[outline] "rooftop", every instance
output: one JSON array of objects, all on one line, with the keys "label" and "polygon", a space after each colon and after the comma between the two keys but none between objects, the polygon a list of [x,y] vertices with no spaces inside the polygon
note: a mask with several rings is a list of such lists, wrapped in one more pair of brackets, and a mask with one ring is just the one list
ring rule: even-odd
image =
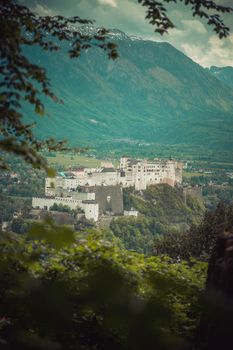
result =
[{"label": "rooftop", "polygon": [[70,167],[69,170],[72,171],[84,171],[85,168],[81,166],[72,166],[74,167]]}]

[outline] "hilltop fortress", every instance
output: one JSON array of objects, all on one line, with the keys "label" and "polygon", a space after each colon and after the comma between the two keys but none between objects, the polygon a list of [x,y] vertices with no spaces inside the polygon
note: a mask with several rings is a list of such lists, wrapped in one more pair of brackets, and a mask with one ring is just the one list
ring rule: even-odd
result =
[{"label": "hilltop fortress", "polygon": [[[99,168],[72,167],[67,172],[61,172],[54,178],[46,178],[45,183],[45,197],[41,198],[32,198],[32,208],[49,210],[55,204],[62,204],[68,206],[72,209],[80,208],[84,212],[85,218],[97,221],[101,215],[124,215],[122,188],[133,187],[139,191],[144,190],[150,185],[165,183],[174,186],[177,184],[181,184],[182,180],[183,163],[175,160],[164,160],[156,159],[152,160],[142,159],[132,159],[125,156],[120,159],[120,164],[118,168],[114,168],[113,163],[102,163]],[[132,212],[125,212],[125,215],[137,215]]]},{"label": "hilltop fortress", "polygon": [[133,187],[137,190],[145,190],[150,185],[165,183],[173,186],[182,182],[183,163],[175,160],[167,160],[153,159],[155,160],[139,159],[135,160],[128,157],[122,157],[120,160],[120,166],[116,170],[111,163],[102,163],[102,167],[93,169],[80,167],[72,168],[67,172],[59,173],[56,178],[46,178],[45,189],[45,193],[47,196],[54,195],[56,189],[61,188],[65,190],[75,190],[80,187],[107,186],[115,186],[119,185],[123,187]]}]

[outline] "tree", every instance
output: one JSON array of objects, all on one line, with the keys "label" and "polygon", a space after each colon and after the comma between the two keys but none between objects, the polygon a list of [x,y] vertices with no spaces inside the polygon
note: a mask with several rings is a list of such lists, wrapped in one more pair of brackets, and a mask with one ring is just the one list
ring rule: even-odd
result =
[{"label": "tree", "polygon": [[233,225],[233,206],[225,204],[221,201],[214,212],[206,212],[202,222],[199,226],[192,226],[189,231],[182,233],[170,233],[157,237],[154,242],[154,252],[158,255],[167,255],[176,261],[181,259],[188,260],[191,258],[196,258],[200,260],[207,261],[211,255],[218,239],[222,237],[225,232],[231,232]]},{"label": "tree", "polygon": [[[167,11],[165,7],[164,8],[164,3],[175,3],[180,2],[186,5],[191,7],[193,16],[197,16],[201,18],[206,18],[207,24],[213,26],[214,31],[217,33],[220,39],[229,35],[229,29],[224,23],[220,17],[218,13],[223,13],[229,12],[233,11],[233,8],[228,7],[219,5],[214,1],[208,0],[163,0],[159,2],[155,0],[137,0],[143,6],[147,7],[147,13],[146,17],[149,21],[149,23],[156,26],[155,32],[162,34],[166,33],[169,29],[174,28],[174,25],[170,19],[167,15]],[[218,12],[213,14],[212,10]]]},{"label": "tree", "polygon": [[[64,141],[57,142],[53,139],[48,139],[44,141],[39,141],[34,134],[32,130],[34,124],[25,124],[23,120],[21,109],[23,101],[33,105],[35,112],[39,115],[44,115],[45,111],[44,106],[41,100],[41,94],[49,97],[55,101],[62,103],[62,100],[55,96],[51,90],[49,81],[44,68],[30,62],[23,52],[23,47],[38,45],[42,50],[49,51],[55,51],[59,50],[59,41],[71,41],[71,49],[67,52],[71,58],[79,57],[81,51],[93,46],[97,46],[106,51],[111,59],[115,59],[117,56],[115,45],[106,41],[107,30],[103,29],[99,29],[95,34],[84,35],[80,29],[74,30],[70,30],[70,25],[83,25],[92,23],[92,21],[82,19],[77,16],[70,18],[66,18],[61,16],[49,17],[38,17],[26,7],[18,4],[12,0],[2,0],[0,4],[0,13],[1,17],[0,28],[1,41],[0,46],[0,72],[2,76],[0,99],[0,128],[2,136],[0,143],[0,149],[20,156],[35,167],[48,169],[46,161],[40,156],[39,151],[46,147],[49,151],[56,150],[62,150],[66,149]],[[2,157],[0,165],[3,168],[8,168],[7,164]]]},{"label": "tree", "polygon": [[73,213],[73,212],[72,208],[71,210],[69,206],[61,204],[60,202],[59,206],[57,203],[55,203],[50,207],[50,211],[55,211],[62,212]]},{"label": "tree", "polygon": [[82,216],[76,220],[74,227],[75,231],[87,231],[85,230],[90,229],[95,227],[95,223],[92,221],[85,218],[85,216]]},{"label": "tree", "polygon": [[110,350],[177,349],[186,349],[198,321],[200,309],[197,303],[204,283],[206,264],[195,263],[191,266],[184,264],[170,264],[169,259],[154,257],[146,258],[142,255],[127,251],[112,243],[95,230],[88,230],[86,235],[79,238],[68,228],[59,228],[48,220],[46,226],[39,223],[33,224],[29,235],[3,235],[0,240],[0,307],[1,311],[0,328],[0,349],[34,350],[39,349],[53,350],[57,349]]},{"label": "tree", "polygon": [[16,218],[18,219],[13,219],[11,226],[12,231],[19,234],[23,234],[27,232],[29,228],[30,225],[22,218]]},{"label": "tree", "polygon": [[[83,50],[96,46],[106,51],[110,59],[117,59],[116,45],[108,41],[107,29],[99,29],[95,33],[83,34],[80,26],[89,24],[94,22],[77,16],[68,18],[62,16],[46,17],[37,16],[26,7],[19,4],[13,0],[1,0],[0,7],[0,74],[2,74],[0,100],[0,127],[1,133],[0,150],[12,153],[20,156],[35,167],[48,170],[47,161],[38,153],[45,148],[51,151],[68,149],[64,141],[57,142],[52,138],[40,141],[33,132],[33,124],[25,124],[21,110],[22,104],[27,103],[31,104],[38,115],[44,115],[45,109],[41,99],[42,95],[48,96],[57,103],[64,103],[51,90],[49,81],[44,68],[30,62],[23,52],[23,46],[37,46],[46,51],[59,51],[59,41],[71,41],[71,48],[68,52],[70,58],[77,58]],[[232,8],[219,5],[210,0],[185,0],[184,4],[191,7],[193,15],[205,18],[208,24],[212,26],[220,38],[226,37],[229,33],[229,28],[225,26],[219,14],[232,11]],[[146,17],[158,33],[163,34],[175,26],[167,15],[164,3],[175,2],[177,0],[164,0],[160,2],[153,0],[138,0],[138,3],[147,8],[147,13]],[[10,168],[6,160],[1,155],[0,168]]]},{"label": "tree", "polygon": [[204,305],[200,322],[197,334],[197,342],[202,345],[202,349],[209,350],[216,350],[222,348],[232,350],[232,335],[233,309],[233,238],[232,225],[223,234],[218,237],[209,261],[206,285],[204,297]]}]

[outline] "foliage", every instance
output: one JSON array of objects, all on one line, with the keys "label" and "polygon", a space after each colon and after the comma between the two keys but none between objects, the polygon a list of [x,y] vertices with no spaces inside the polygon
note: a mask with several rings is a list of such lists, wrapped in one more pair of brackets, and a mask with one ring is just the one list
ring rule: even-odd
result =
[{"label": "foliage", "polygon": [[74,226],[76,232],[77,231],[82,231],[90,228],[94,228],[95,227],[95,223],[93,221],[86,219],[84,215],[81,216],[81,217],[77,219]]},{"label": "foliage", "polygon": [[214,185],[216,186],[210,185],[203,188],[203,195],[206,202],[209,203],[215,207],[216,207],[219,202],[222,201],[226,202],[227,203],[232,203],[233,195],[233,186],[230,182],[226,185],[225,186],[221,185]]},{"label": "foliage", "polygon": [[16,212],[16,213],[21,211],[23,216],[26,217],[28,216],[28,213],[31,207],[31,205],[30,201],[18,198],[12,198],[0,193],[0,222],[5,221],[10,221],[12,218],[14,213]]},{"label": "foliage", "polygon": [[187,260],[193,257],[206,261],[208,261],[209,258],[218,238],[226,232],[230,231],[233,225],[233,206],[222,203],[219,203],[215,211],[206,213],[202,222],[199,226],[192,226],[190,230],[183,233],[171,234],[167,234],[163,236],[156,237],[154,250],[156,254],[165,254],[176,260],[183,259]]},{"label": "foliage", "polygon": [[[160,243],[160,235],[162,235],[161,240],[162,242],[170,237],[178,241],[192,224],[199,224],[204,214],[204,208],[201,202],[195,198],[187,195],[187,203],[185,204],[182,189],[174,188],[168,185],[157,185],[149,186],[147,190],[142,192],[136,191],[132,188],[123,189],[123,195],[124,207],[128,210],[133,207],[139,211],[139,217],[123,217],[112,220],[110,228],[116,237],[120,238],[127,249],[132,250],[149,255],[154,252],[154,240]],[[175,252],[170,256],[174,257]],[[179,244],[176,249],[178,249]]]},{"label": "foliage", "polygon": [[[232,11],[232,8],[228,8],[224,6],[218,4],[213,1],[206,0],[202,1],[196,0],[186,0],[184,5],[188,5],[192,7],[193,16],[197,16],[201,18],[205,18],[207,20],[207,24],[214,26],[214,30],[220,38],[226,37],[229,33],[229,28],[225,26],[218,14],[213,14],[213,11],[220,12],[224,13]],[[172,2],[176,3],[176,0],[165,0],[161,3],[155,0],[138,0],[142,5],[148,7],[146,19],[147,18],[151,24],[156,25],[155,31],[163,35],[169,29],[175,26],[167,16],[166,9],[162,3],[167,3]],[[179,1],[183,3],[183,0]]]},{"label": "foliage", "polygon": [[42,196],[44,193],[45,179],[44,181],[45,176],[45,172],[41,170],[34,169],[20,158],[16,157],[11,157],[8,161],[9,166],[12,168],[13,172],[4,171],[0,169],[0,191],[9,196],[26,197],[30,198],[34,196]]},{"label": "foliage", "polygon": [[30,237],[40,240],[42,240],[46,243],[50,245],[54,246],[55,249],[58,249],[62,247],[70,245],[74,240],[74,232],[68,227],[57,226],[53,221],[52,219],[48,217],[45,222],[44,224],[39,222],[33,224],[29,232]]},{"label": "foliage", "polygon": [[[46,17],[37,16],[26,7],[12,0],[2,0],[0,4],[1,25],[0,33],[1,37],[0,52],[1,65],[0,72],[2,76],[0,100],[1,132],[3,137],[0,141],[0,149],[20,156],[35,167],[49,169],[46,161],[38,152],[46,147],[50,151],[66,149],[63,141],[57,142],[52,138],[41,142],[32,131],[34,124],[25,124],[21,110],[23,101],[33,106],[36,113],[42,116],[46,113],[41,99],[41,95],[47,96],[55,102],[63,102],[52,92],[46,72],[44,68],[31,62],[23,53],[23,48],[37,46],[45,52],[53,52],[59,50],[59,41],[71,42],[71,47],[68,53],[71,58],[79,57],[81,52],[91,47],[96,46],[108,52],[108,56],[114,60],[117,56],[116,45],[107,41],[107,31],[103,29],[98,30],[97,33],[83,34],[81,29],[77,26],[89,24],[93,22],[79,17],[66,18],[62,16]],[[212,10],[222,13],[231,12],[231,8],[217,5],[214,1],[209,1],[188,0],[184,4],[192,6],[193,15],[206,18],[208,24],[213,26],[220,38],[225,37],[229,34],[229,29],[224,24],[218,14],[212,14]],[[156,25],[156,31],[162,34],[174,26],[166,15],[166,10],[162,4],[156,1],[146,0],[138,0],[142,5],[147,7],[147,17],[152,25]],[[1,156],[1,167],[8,168],[7,162]],[[71,29],[73,25],[75,30]]]},{"label": "foliage", "polygon": [[142,217],[137,218],[131,217],[123,217],[113,220],[110,225],[110,228],[116,237],[120,238],[124,245],[126,249],[134,250],[140,253],[143,253],[147,255],[153,253],[154,243],[154,238],[157,226],[155,221],[148,218]]},{"label": "foliage", "polygon": [[11,225],[11,230],[16,233],[20,234],[24,234],[24,233],[28,232],[29,227],[30,227],[29,223],[25,221],[22,217],[18,217],[20,218],[13,219]]},{"label": "foliage", "polygon": [[[0,101],[1,123],[1,133],[4,137],[0,142],[0,148],[5,151],[21,156],[35,167],[42,167],[48,170],[47,164],[45,160],[38,152],[46,147],[49,151],[65,149],[64,142],[57,143],[54,139],[48,139],[42,142],[37,139],[32,130],[33,124],[25,124],[22,113],[20,111],[23,101],[33,105],[35,112],[39,115],[43,116],[45,112],[44,107],[40,95],[42,94],[49,97],[56,102],[62,102],[62,100],[58,99],[51,90],[49,81],[44,68],[30,62],[23,52],[22,48],[26,46],[39,46],[42,50],[51,52],[59,50],[59,41],[71,41],[71,47],[68,53],[71,58],[78,57],[82,51],[87,49],[93,46],[97,46],[108,51],[109,57],[114,59],[117,56],[114,44],[106,43],[106,31],[103,29],[94,35],[83,35],[80,29],[72,30],[69,27],[75,24],[82,25],[92,23],[91,21],[82,19],[77,16],[70,18],[66,18],[62,16],[48,17],[38,17],[26,7],[20,5],[12,0],[3,0],[0,5],[1,23],[1,44],[0,48],[1,62],[1,73],[2,77]],[[2,163],[1,166],[7,168],[7,164],[1,159]]]},{"label": "foliage", "polygon": [[[51,128],[48,128],[47,118],[39,118],[34,132],[41,137],[49,137],[52,131],[54,138],[66,138],[74,148],[77,144],[96,149],[99,158],[113,157],[117,159],[123,154],[127,154],[141,158],[156,156],[166,158],[172,157],[180,159],[226,159],[231,163],[232,159],[233,142],[231,138],[233,127],[231,120],[233,105],[231,90],[223,85],[207,71],[169,44],[143,40],[134,40],[125,35],[118,39],[118,32],[110,37],[118,46],[119,57],[114,63],[109,62],[99,49],[90,50],[78,59],[69,64],[66,54],[66,46],[58,53],[48,55],[33,48],[27,53],[31,60],[45,67],[52,82],[57,95],[64,97],[65,105],[54,104],[50,99],[45,101],[46,110],[51,117]],[[68,158],[49,158],[51,167],[56,161],[72,165],[75,161]],[[217,128],[213,128],[213,115],[217,119],[220,114],[223,122]],[[151,93],[156,87],[156,94]],[[30,110],[25,108],[28,113],[30,116]]]},{"label": "foliage", "polygon": [[[47,222],[46,227],[37,225],[33,227],[28,238],[9,236],[2,237],[0,241],[0,279],[1,287],[0,296],[1,322],[0,337],[2,346],[9,349],[93,349],[168,349],[181,348],[185,341],[191,341],[193,332],[198,322],[200,311],[198,301],[202,291],[206,270],[206,264],[194,262],[190,265],[185,263],[174,264],[167,258],[152,257],[147,259],[142,255],[125,251],[105,240],[98,231],[89,232],[85,238],[78,240],[71,236],[68,243],[66,231],[58,232],[52,223]],[[62,243],[64,238],[66,247]],[[31,240],[32,234],[35,240]]]},{"label": "foliage", "polygon": [[202,349],[209,350],[216,350],[222,348],[231,349],[232,345],[232,332],[233,310],[232,295],[233,281],[232,277],[233,259],[233,236],[232,225],[229,231],[225,232],[217,238],[217,241],[213,250],[209,261],[206,285],[203,301],[203,309],[197,335],[198,343],[202,345]]},{"label": "foliage", "polygon": [[166,225],[170,223],[176,224],[189,223],[187,224],[197,223],[201,220],[204,210],[202,203],[195,198],[187,195],[187,202],[185,205],[184,197],[182,189],[172,187],[165,184],[161,184],[159,185],[155,185],[149,186],[143,193],[126,189],[124,196],[124,203],[128,208],[133,207],[139,211],[139,212],[147,217],[154,218],[159,223]]},{"label": "foliage", "polygon": [[71,209],[70,208],[70,207],[66,205],[54,203],[50,208],[50,211],[56,211],[61,212],[72,213],[75,211]]}]

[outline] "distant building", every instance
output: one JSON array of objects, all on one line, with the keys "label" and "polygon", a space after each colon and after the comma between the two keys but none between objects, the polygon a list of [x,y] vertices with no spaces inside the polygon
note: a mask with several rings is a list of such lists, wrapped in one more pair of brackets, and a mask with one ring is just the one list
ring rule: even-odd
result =
[{"label": "distant building", "polygon": [[173,186],[182,182],[183,163],[175,160],[164,160],[156,159],[152,160],[142,159],[137,160],[126,157],[122,157],[120,161],[120,181],[123,187],[128,187],[133,186],[137,190],[144,190],[150,185],[165,183]]},{"label": "distant building", "polygon": [[45,198],[33,198],[32,203],[33,208],[48,209],[55,204],[61,204],[66,205],[73,209],[81,208],[84,212],[86,219],[98,220],[100,215],[118,215],[137,216],[138,212],[134,210],[124,212],[122,188],[133,187],[137,190],[144,190],[150,185],[165,183],[174,186],[182,182],[183,163],[175,160],[164,160],[156,159],[152,160],[142,159],[132,159],[129,157],[125,156],[120,159],[120,165],[118,169],[114,169],[112,163],[108,162],[102,163],[100,168],[69,167],[69,171],[61,172],[54,178],[46,178],[45,185]]},{"label": "distant building", "polygon": [[74,210],[78,208],[82,209],[84,212],[86,219],[92,220],[96,222],[97,220],[98,222],[99,214],[99,207],[98,203],[94,200],[84,200],[74,199],[70,197],[63,198],[61,197],[33,197],[32,200],[32,208],[36,209],[40,209],[49,210],[55,204],[59,205],[60,204],[68,206],[72,211],[72,209]]},{"label": "distant building", "polygon": [[112,163],[113,162],[101,162],[101,168],[113,168],[114,167]]},{"label": "distant building", "polygon": [[60,173],[56,178],[46,178],[45,191],[46,196],[53,196],[55,192],[54,189],[61,189],[71,191],[76,191],[79,187],[110,186],[114,186],[121,185],[123,188],[132,186],[137,190],[145,190],[147,186],[155,184],[166,183],[173,186],[182,182],[183,163],[175,160],[164,160],[156,159],[152,160],[142,159],[137,160],[126,157],[122,157],[120,160],[120,169],[115,169],[108,164],[107,167],[93,169],[83,168],[71,168],[69,172]]},{"label": "distant building", "polygon": [[1,224],[1,231],[3,232],[7,232],[9,230],[11,223],[12,222],[7,221],[3,221]]},{"label": "distant building", "polygon": [[125,210],[124,212],[124,216],[129,216],[138,217],[138,211],[132,208],[129,210]]},{"label": "distant building", "polygon": [[114,186],[97,186],[92,189],[92,190],[95,194],[95,200],[98,202],[100,215],[106,214],[121,215],[123,214],[123,196],[122,187],[118,185]]}]

